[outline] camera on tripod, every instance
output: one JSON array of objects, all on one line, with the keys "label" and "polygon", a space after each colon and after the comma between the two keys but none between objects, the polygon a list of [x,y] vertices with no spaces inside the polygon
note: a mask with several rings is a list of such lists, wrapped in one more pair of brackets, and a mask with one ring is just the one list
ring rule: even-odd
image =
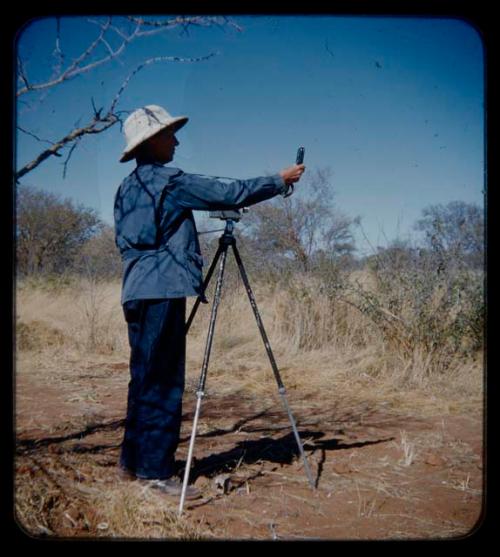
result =
[{"label": "camera on tripod", "polygon": [[246,207],[240,209],[221,211],[210,211],[209,216],[212,218],[218,218],[222,220],[229,220],[238,221],[242,218],[242,214],[247,212],[250,210]]}]

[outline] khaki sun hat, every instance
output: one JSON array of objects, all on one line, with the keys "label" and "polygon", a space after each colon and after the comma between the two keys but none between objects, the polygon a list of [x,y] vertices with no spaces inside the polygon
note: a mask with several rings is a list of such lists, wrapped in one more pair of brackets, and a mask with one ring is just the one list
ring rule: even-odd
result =
[{"label": "khaki sun hat", "polygon": [[159,132],[166,128],[172,127],[176,131],[185,125],[189,118],[185,116],[173,117],[164,109],[157,105],[148,105],[138,109],[131,113],[125,121],[123,130],[126,142],[126,145],[119,162],[126,162],[134,158],[133,152],[136,147]]}]

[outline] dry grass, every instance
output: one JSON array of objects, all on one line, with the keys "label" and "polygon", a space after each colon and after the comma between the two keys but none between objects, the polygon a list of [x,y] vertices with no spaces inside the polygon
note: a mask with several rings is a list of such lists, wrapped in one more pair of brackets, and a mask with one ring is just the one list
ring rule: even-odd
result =
[{"label": "dry grass", "polygon": [[[299,411],[305,405],[312,411],[324,407],[326,401],[348,399],[362,406],[428,416],[464,411],[481,403],[483,390],[483,373],[481,357],[467,359],[457,354],[441,373],[428,373],[433,355],[417,349],[409,356],[387,343],[369,318],[352,305],[325,295],[312,295],[314,285],[292,283],[289,289],[280,290],[252,281],[255,295],[293,409]],[[128,340],[120,302],[120,283],[82,281],[51,290],[32,284],[18,284],[16,306],[17,339],[16,372],[18,378],[31,373],[34,381],[57,390],[66,402],[71,395],[88,404],[89,414],[74,418],[71,429],[88,427],[104,406],[95,403],[100,378],[109,377],[109,365],[123,365],[112,378],[124,393],[127,384]],[[80,454],[79,461],[71,462],[42,455],[36,463],[27,456],[18,457],[16,464],[23,471],[16,486],[17,521],[33,536],[73,536],[75,531],[94,537],[178,539],[204,539],[212,537],[212,532],[200,524],[176,519],[176,503],[169,506],[153,492],[134,484],[126,487],[105,478],[83,481],[77,477],[67,481],[67,469],[84,470],[93,463]],[[207,382],[207,395],[243,394],[258,399],[261,405],[271,398],[276,405],[276,386],[269,362],[243,285],[237,281],[234,289],[225,289],[219,311]],[[467,463],[473,458],[464,448],[447,446],[446,432],[438,431],[421,438],[402,429],[394,445],[397,455],[391,465],[403,473],[419,462],[427,450],[447,448]],[[357,516],[364,519],[382,516],[379,507],[384,497],[413,498],[412,490],[394,486],[383,476],[388,463],[380,462],[375,479],[358,480],[354,488]],[[201,305],[188,337],[187,397],[193,397],[201,366],[211,305]],[[450,489],[474,495],[467,473],[450,482]],[[337,476],[332,490],[352,489],[352,479]],[[43,416],[39,418],[33,412],[33,426],[44,428]],[[59,424],[58,430],[47,431],[49,435],[60,434],[65,424]]]},{"label": "dry grass", "polygon": [[82,279],[56,289],[49,289],[34,286],[30,283],[17,285],[16,316],[18,350],[42,350],[56,345],[60,348],[74,350],[84,353],[92,352],[106,354],[118,353],[125,354],[127,349],[126,329],[120,305],[120,283],[98,282],[91,279]]},{"label": "dry grass", "polygon": [[[443,372],[428,373],[433,353],[427,353],[417,346],[411,354],[402,353],[386,342],[372,321],[352,305],[321,295],[313,295],[313,285],[291,284],[287,291],[276,291],[265,285],[255,284],[254,291],[260,312],[285,384],[287,388],[316,393],[342,385],[357,389],[367,395],[384,397],[404,392],[421,393],[449,400],[479,400],[482,396],[483,369],[481,353],[470,359],[459,354],[449,358]],[[126,328],[120,304],[120,283],[83,281],[52,291],[19,284],[17,295],[17,351],[31,353],[40,359],[57,357],[61,359],[100,357],[128,361],[128,344]],[[207,388],[242,390],[263,395],[274,387],[274,380],[264,347],[243,285],[239,282],[233,290],[224,292],[218,315],[208,377]],[[195,383],[202,363],[211,305],[201,305],[188,336],[188,382]],[[188,311],[195,299],[190,299],[188,306]]]},{"label": "dry grass", "polygon": [[73,537],[76,531],[78,537],[194,540],[210,538],[210,532],[193,521],[180,520],[177,515],[177,500],[167,500],[148,486],[140,485],[136,482],[126,485],[107,480],[93,478],[91,482],[84,472],[79,474],[76,470],[88,470],[92,464],[82,457],[71,465],[48,455],[43,455],[33,459],[23,456],[17,458],[18,478],[16,484],[16,516],[18,524],[29,534],[36,537]]}]

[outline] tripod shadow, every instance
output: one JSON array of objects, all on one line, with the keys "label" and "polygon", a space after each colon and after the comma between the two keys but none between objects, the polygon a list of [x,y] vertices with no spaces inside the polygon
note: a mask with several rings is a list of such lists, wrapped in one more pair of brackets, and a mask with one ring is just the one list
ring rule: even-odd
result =
[{"label": "tripod shadow", "polygon": [[[195,461],[191,473],[191,478],[194,483],[199,476],[214,477],[222,473],[230,473],[242,464],[251,465],[264,461],[282,465],[289,465],[300,456],[298,447],[294,436],[291,432],[279,438],[265,437],[255,440],[247,440],[239,442],[231,449],[224,452],[213,454]],[[299,433],[303,443],[303,447],[307,457],[316,451],[320,449],[322,457],[318,463],[315,484],[315,488],[318,485],[322,471],[326,451],[339,450],[351,448],[357,448],[385,442],[393,439],[393,437],[350,443],[343,443],[336,438],[320,440],[325,434],[320,431],[310,431],[306,430]]]}]

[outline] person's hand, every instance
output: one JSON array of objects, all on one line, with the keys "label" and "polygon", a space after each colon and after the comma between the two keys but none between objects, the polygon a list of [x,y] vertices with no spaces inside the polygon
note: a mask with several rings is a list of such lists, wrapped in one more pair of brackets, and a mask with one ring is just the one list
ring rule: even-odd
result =
[{"label": "person's hand", "polygon": [[305,170],[305,165],[301,164],[297,165],[294,165],[286,168],[280,171],[279,173],[283,179],[286,185],[290,185],[298,181],[301,177]]}]

